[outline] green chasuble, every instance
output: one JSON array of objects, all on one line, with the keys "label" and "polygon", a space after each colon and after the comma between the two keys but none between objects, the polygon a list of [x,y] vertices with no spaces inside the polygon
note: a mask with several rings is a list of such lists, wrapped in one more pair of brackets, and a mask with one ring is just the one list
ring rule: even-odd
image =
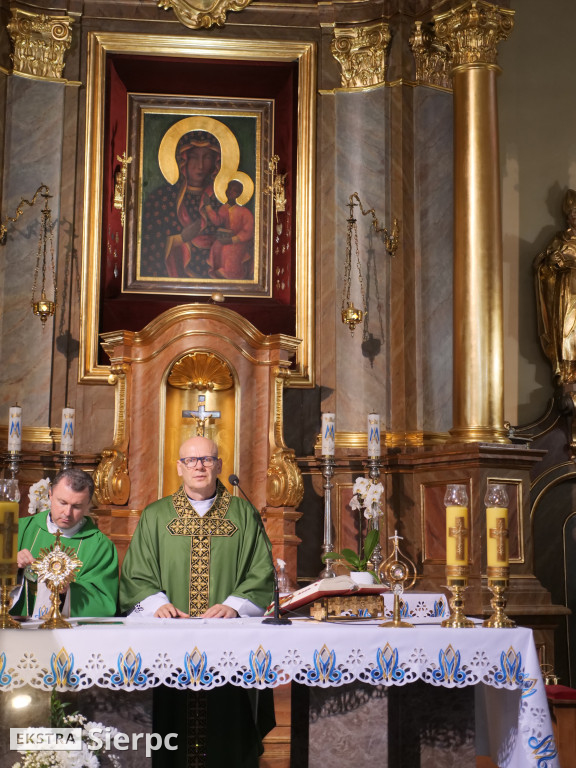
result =
[{"label": "green chasuble", "polygon": [[198,617],[211,605],[224,602],[227,597],[234,596],[248,600],[264,609],[271,602],[273,595],[273,570],[264,532],[256,519],[251,505],[241,499],[232,496],[218,480],[216,498],[208,512],[202,517],[197,514],[182,488],[171,496],[163,498],[144,509],[123,562],[120,584],[120,609],[127,612],[145,598],[159,592],[164,592],[171,603],[184,612]]},{"label": "green chasuble", "polygon": [[[115,616],[117,607],[118,585],[118,558],[116,548],[110,539],[98,529],[95,523],[88,517],[81,529],[70,538],[62,535],[61,546],[74,549],[82,565],[75,579],[70,585],[70,616],[75,617],[100,617]],[[55,535],[49,532],[47,526],[48,510],[19,520],[18,550],[29,549],[34,557],[38,556],[41,549],[51,547],[55,542]],[[18,600],[11,610],[13,615],[32,615],[34,606],[35,596],[28,588],[28,582],[25,578],[23,587]]]}]

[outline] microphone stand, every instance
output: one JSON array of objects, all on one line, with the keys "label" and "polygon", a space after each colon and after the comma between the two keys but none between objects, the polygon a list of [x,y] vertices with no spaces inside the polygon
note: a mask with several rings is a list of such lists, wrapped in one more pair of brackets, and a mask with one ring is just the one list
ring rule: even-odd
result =
[{"label": "microphone stand", "polygon": [[281,625],[291,625],[291,619],[282,617],[280,615],[279,587],[278,574],[274,561],[272,549],[265,528],[261,515],[253,503],[240,486],[239,479],[236,475],[230,475],[229,480],[230,484],[238,488],[242,495],[252,508],[256,520],[260,528],[264,535],[264,539],[270,559],[273,571],[274,587],[273,616],[264,618],[262,624]]}]

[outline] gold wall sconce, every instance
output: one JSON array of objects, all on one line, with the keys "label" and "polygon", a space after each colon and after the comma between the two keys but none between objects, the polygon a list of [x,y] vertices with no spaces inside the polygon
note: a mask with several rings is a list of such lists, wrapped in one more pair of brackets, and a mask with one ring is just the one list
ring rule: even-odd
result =
[{"label": "gold wall sconce", "polygon": [[[41,211],[41,218],[36,259],[33,282],[31,304],[34,315],[39,316],[44,328],[48,317],[54,316],[57,303],[57,293],[53,237],[53,224],[48,201],[52,196],[48,187],[43,184],[38,187],[31,200],[22,198],[13,216],[7,216],[0,224],[0,245],[6,245],[8,229],[7,222],[16,222],[24,212],[24,206],[33,207],[41,196],[44,200],[44,205]],[[47,295],[50,278],[52,283],[51,289],[52,299]],[[49,270],[50,276],[46,276]]]},{"label": "gold wall sconce", "polygon": [[[358,205],[362,214],[372,216],[372,225],[375,233],[384,235],[385,248],[388,254],[394,256],[399,244],[399,226],[398,219],[394,219],[391,233],[385,228],[380,225],[373,208],[365,210],[357,192],[353,192],[349,199],[349,216],[347,220],[347,231],[344,276],[344,285],[342,297],[342,322],[348,325],[353,336],[355,329],[364,319],[367,314],[367,304],[360,260],[358,241],[357,220],[354,215],[354,208]],[[354,253],[362,305],[361,309],[356,307],[351,299],[352,277],[352,253],[354,249]]]}]

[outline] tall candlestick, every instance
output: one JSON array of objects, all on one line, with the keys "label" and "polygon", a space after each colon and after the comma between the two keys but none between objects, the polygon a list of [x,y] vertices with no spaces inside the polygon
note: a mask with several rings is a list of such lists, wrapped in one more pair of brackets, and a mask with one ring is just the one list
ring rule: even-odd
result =
[{"label": "tall candlestick", "polygon": [[62,411],[62,417],[61,440],[60,447],[62,452],[71,452],[74,450],[75,428],[75,411],[71,408],[64,408]]},{"label": "tall candlestick", "polygon": [[322,413],[322,456],[335,456],[335,413]]},{"label": "tall candlestick", "polygon": [[8,451],[13,452],[19,452],[21,449],[21,434],[22,426],[21,421],[22,409],[18,406],[10,407],[9,414],[8,443]]},{"label": "tall candlestick", "polygon": [[380,429],[380,415],[375,413],[370,413],[368,416],[368,458],[379,458],[381,454]]},{"label": "tall candlestick", "polygon": [[509,562],[508,502],[508,498],[504,485],[490,484],[485,497],[486,510],[487,550],[487,568],[508,568]]}]

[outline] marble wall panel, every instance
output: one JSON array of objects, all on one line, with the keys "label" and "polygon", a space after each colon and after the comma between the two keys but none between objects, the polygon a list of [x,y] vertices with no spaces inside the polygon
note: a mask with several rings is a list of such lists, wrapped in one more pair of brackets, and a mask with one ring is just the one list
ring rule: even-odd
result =
[{"label": "marble wall panel", "polygon": [[[17,222],[10,225],[7,244],[2,250],[0,265],[1,326],[0,331],[0,421],[6,423],[9,406],[17,401],[23,407],[23,426],[48,426],[50,419],[50,397],[54,320],[48,320],[45,329],[32,313],[30,302],[38,242],[41,200],[31,210],[28,206]],[[9,112],[6,117],[2,206],[2,216],[13,216],[22,196],[31,199],[40,184],[47,184],[55,194],[50,202],[53,222],[57,222],[60,214],[58,193],[62,147],[62,122],[64,86],[58,83],[40,82],[14,76],[8,82]],[[54,247],[57,252],[58,229],[54,228]]]},{"label": "marble wall panel", "polygon": [[420,310],[421,354],[419,362],[424,408],[422,428],[426,431],[446,432],[452,425],[452,313],[453,163],[452,94],[436,89],[419,86],[415,93],[415,226],[416,246],[420,254]]},{"label": "marble wall panel", "polygon": [[[353,333],[342,323],[340,315],[344,282],[344,263],[346,248],[346,228],[349,215],[348,203],[351,194],[357,191],[365,210],[374,207],[380,226],[389,226],[389,201],[386,143],[388,107],[385,87],[366,91],[336,93],[335,118],[336,123],[334,157],[335,169],[334,227],[336,235],[336,246],[333,258],[336,286],[334,301],[334,321],[336,325],[334,360],[338,385],[335,408],[338,431],[366,432],[366,414],[371,411],[382,413],[386,425],[388,362],[386,354],[389,258],[381,237],[372,233],[372,216],[363,216],[358,206],[353,210],[357,221],[359,253],[368,312],[367,318]],[[354,245],[352,251],[352,282],[351,299],[356,307],[362,307]]]}]

